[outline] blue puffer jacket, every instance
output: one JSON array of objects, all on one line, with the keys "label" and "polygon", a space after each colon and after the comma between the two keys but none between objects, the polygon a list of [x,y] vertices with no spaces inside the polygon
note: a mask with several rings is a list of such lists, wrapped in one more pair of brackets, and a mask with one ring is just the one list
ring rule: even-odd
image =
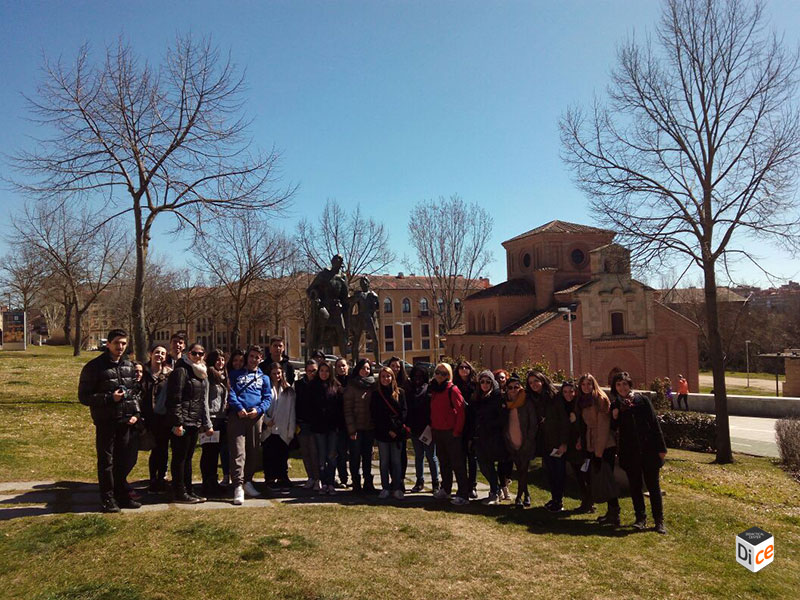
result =
[{"label": "blue puffer jacket", "polygon": [[271,383],[269,377],[258,368],[254,372],[243,369],[230,372],[231,383],[228,401],[228,412],[238,413],[241,409],[247,411],[253,408],[257,409],[259,415],[265,414],[269,408],[271,400]]}]

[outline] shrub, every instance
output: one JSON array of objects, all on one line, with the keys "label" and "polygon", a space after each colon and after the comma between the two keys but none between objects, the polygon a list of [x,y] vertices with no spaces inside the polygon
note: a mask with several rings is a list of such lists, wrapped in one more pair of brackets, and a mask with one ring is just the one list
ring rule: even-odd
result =
[{"label": "shrub", "polygon": [[704,452],[714,452],[716,448],[716,416],[701,413],[689,412],[679,412],[667,411],[657,415],[665,440],[667,447]]},{"label": "shrub", "polygon": [[670,400],[666,397],[667,378],[655,378],[650,385],[650,390],[654,393],[649,396],[655,410],[658,411],[665,411],[672,408]]},{"label": "shrub", "polygon": [[776,433],[776,440],[782,461],[790,467],[795,469],[800,468],[800,419],[796,418],[785,418],[777,421],[775,429]]}]

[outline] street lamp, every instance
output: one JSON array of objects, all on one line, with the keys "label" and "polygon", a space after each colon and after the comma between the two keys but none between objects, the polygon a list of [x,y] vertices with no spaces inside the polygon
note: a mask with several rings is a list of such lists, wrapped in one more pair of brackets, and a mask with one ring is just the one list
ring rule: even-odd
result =
[{"label": "street lamp", "polygon": [[401,326],[401,330],[402,334],[401,336],[402,342],[402,353],[403,369],[405,369],[406,360],[405,359],[405,339],[404,328],[406,325],[411,326],[411,322],[395,322],[395,325]]},{"label": "street lamp", "polygon": [[569,335],[569,352],[570,374],[570,378],[574,379],[573,343],[572,328],[572,321],[576,319],[576,316],[573,311],[573,306],[572,305],[565,307],[559,307],[558,312],[563,314],[563,319],[568,321]]},{"label": "street lamp", "polygon": [[750,386],[750,378],[749,355],[749,344],[752,342],[749,340],[745,340],[746,350],[746,358],[747,380],[747,388],[751,387]]}]

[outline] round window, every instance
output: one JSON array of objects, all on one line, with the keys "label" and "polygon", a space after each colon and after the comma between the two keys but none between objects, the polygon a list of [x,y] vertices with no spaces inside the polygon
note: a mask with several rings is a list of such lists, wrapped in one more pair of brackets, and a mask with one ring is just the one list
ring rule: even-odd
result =
[{"label": "round window", "polygon": [[523,264],[526,268],[530,267],[531,261],[531,257],[529,253],[526,253],[523,257]]},{"label": "round window", "polygon": [[574,249],[571,254],[571,259],[574,264],[578,266],[582,265],[585,261],[585,253],[580,249]]}]

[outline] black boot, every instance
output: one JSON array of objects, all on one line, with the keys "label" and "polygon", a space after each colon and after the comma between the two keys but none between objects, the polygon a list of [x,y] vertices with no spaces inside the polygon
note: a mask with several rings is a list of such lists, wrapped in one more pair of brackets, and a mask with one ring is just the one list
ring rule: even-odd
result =
[{"label": "black boot", "polygon": [[635,529],[641,531],[645,530],[647,526],[647,520],[646,515],[637,515],[635,521],[632,526]]},{"label": "black boot", "polygon": [[616,527],[620,526],[620,515],[619,507],[608,507],[606,514],[598,518],[597,520],[600,524],[605,525],[611,525]]}]

